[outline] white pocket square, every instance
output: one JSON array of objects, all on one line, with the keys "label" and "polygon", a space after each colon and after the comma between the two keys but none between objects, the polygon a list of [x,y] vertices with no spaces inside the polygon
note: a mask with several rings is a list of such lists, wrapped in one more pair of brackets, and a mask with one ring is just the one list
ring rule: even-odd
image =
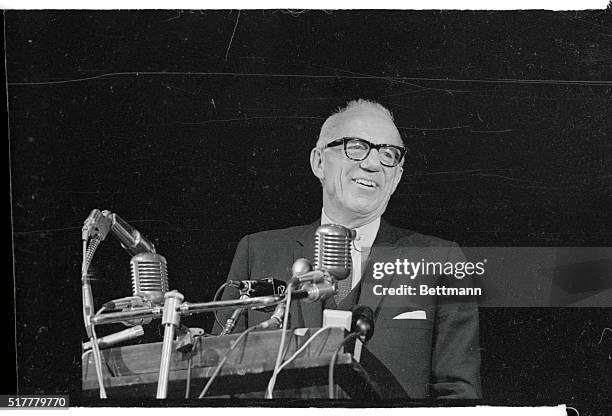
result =
[{"label": "white pocket square", "polygon": [[395,320],[410,319],[418,319],[423,320],[427,319],[426,316],[426,312],[423,310],[417,310],[415,311],[411,311],[402,313],[392,318]]}]

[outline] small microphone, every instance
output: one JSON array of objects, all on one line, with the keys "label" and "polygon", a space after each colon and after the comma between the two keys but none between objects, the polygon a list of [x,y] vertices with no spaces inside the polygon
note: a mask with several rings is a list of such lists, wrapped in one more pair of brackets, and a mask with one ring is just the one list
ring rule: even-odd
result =
[{"label": "small microphone", "polygon": [[338,354],[344,345],[348,351],[352,352],[353,358],[356,362],[360,362],[363,344],[371,338],[374,332],[374,313],[370,307],[363,305],[357,305],[352,310],[351,317],[352,315],[350,333],[342,342],[338,347],[332,356],[329,367],[328,380],[328,397],[331,399],[335,398],[334,385],[334,369]]},{"label": "small microphone", "polygon": [[333,277],[337,280],[341,280],[345,279],[350,275],[352,262],[350,249],[351,245],[351,241],[355,238],[355,231],[340,225],[332,224],[326,224],[318,227],[315,233],[314,256],[314,269],[327,271]]},{"label": "small microphone", "polygon": [[139,296],[128,296],[130,297],[125,297],[109,301],[103,304],[103,307],[107,310],[111,311],[128,309],[129,308],[135,308],[144,307],[144,299]]},{"label": "small microphone", "polygon": [[[143,335],[144,334],[144,330],[142,326],[139,325],[134,327],[126,329],[122,331],[99,338],[98,339],[98,345],[100,349],[108,348],[119,343],[125,342],[134,339]],[[83,345],[83,351],[90,350],[92,345],[91,342],[84,342]]]},{"label": "small microphone", "polygon": [[286,289],[287,283],[281,280],[272,278],[264,278],[266,279],[252,280],[230,281],[230,286],[236,287],[240,291],[240,295],[245,295],[249,297],[254,297],[274,295],[280,295],[284,293]]},{"label": "small microphone", "polygon": [[374,331],[374,314],[373,310],[369,307],[364,305],[356,305],[352,310],[351,333],[358,333],[363,340],[365,342],[372,338]]},{"label": "small microphone", "polygon": [[141,253],[156,253],[155,245],[148,240],[137,230],[116,214],[110,212],[106,210],[101,213],[110,223],[110,230],[113,234],[120,242],[123,248],[132,256]]},{"label": "small microphone", "polygon": [[334,282],[324,281],[320,283],[303,284],[297,291],[291,293],[294,299],[300,299],[308,303],[314,302],[318,301],[334,295],[337,291],[337,284]]},{"label": "small microphone", "polygon": [[[287,286],[287,282],[272,278],[264,278],[266,279],[253,280],[229,281],[229,285],[238,289],[240,294],[240,298],[251,297],[257,297],[275,295],[282,295],[285,291]],[[225,335],[230,334],[233,330],[244,309],[238,307],[227,320],[222,330],[219,335]],[[281,312],[280,307],[277,307],[271,319],[275,317],[279,313],[284,313],[284,307]],[[271,311],[272,306],[258,308],[265,312]],[[265,327],[268,327],[277,323],[269,320]]]},{"label": "small microphone", "polygon": [[259,329],[276,329],[281,327],[283,322],[284,315],[286,312],[286,302],[284,301],[277,305],[275,311],[268,320],[262,322],[258,325]]},{"label": "small microphone", "polygon": [[312,271],[312,265],[310,261],[304,258],[299,258],[293,263],[292,268],[292,277],[298,277],[308,272]]},{"label": "small microphone", "polygon": [[164,294],[169,291],[166,259],[161,255],[154,253],[141,253],[132,257],[130,261],[132,278],[132,290],[134,296],[138,296],[154,304],[164,304]]},{"label": "small microphone", "polygon": [[91,238],[95,238],[103,242],[110,229],[111,225],[111,219],[107,218],[99,209],[93,209],[85,221],[82,230],[82,240],[87,241]]}]

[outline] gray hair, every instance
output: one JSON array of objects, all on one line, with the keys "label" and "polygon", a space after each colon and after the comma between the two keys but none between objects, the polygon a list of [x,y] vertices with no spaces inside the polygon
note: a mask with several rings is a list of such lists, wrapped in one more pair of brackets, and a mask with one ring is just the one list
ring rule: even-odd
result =
[{"label": "gray hair", "polygon": [[322,148],[326,140],[330,139],[343,114],[356,111],[364,111],[362,110],[377,112],[394,124],[394,119],[391,111],[386,108],[382,105],[374,101],[365,99],[350,100],[345,106],[339,108],[330,116],[326,120],[322,125],[316,147]]}]

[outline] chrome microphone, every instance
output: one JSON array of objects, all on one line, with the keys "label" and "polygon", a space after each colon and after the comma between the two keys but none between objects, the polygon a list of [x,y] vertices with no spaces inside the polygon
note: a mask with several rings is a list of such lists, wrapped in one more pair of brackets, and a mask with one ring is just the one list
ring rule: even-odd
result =
[{"label": "chrome microphone", "polygon": [[302,258],[298,258],[294,263],[292,267],[292,276],[288,283],[294,287],[299,287],[299,285],[307,283],[320,283],[330,278],[330,275],[320,270],[312,270],[312,265],[309,260]]},{"label": "chrome microphone", "polygon": [[314,256],[314,270],[324,270],[337,280],[341,280],[345,279],[350,275],[352,262],[350,247],[352,241],[355,237],[355,231],[340,225],[334,224],[326,224],[318,227],[315,233]]},{"label": "chrome microphone", "polygon": [[95,238],[103,242],[111,227],[112,223],[112,219],[106,217],[99,209],[93,209],[85,221],[82,230],[82,240],[87,241],[91,238]]},{"label": "chrome microphone", "polygon": [[310,303],[325,299],[329,297],[334,295],[337,291],[337,282],[326,281],[321,283],[313,284],[304,284],[293,295],[294,299],[298,299],[303,301],[307,303]]},{"label": "chrome microphone", "polygon": [[309,260],[303,258],[299,258],[293,263],[292,268],[292,277],[297,277],[306,273],[312,271],[312,265]]},{"label": "chrome microphone", "polygon": [[286,302],[283,301],[277,305],[275,310],[269,319],[259,324],[258,327],[260,329],[276,329],[281,327],[283,323],[284,315],[286,312]]},{"label": "chrome microphone", "polygon": [[[108,348],[119,343],[125,342],[139,337],[144,335],[144,330],[142,326],[139,325],[113,334],[98,338],[98,345],[100,349]],[[91,349],[92,344],[90,340],[89,342],[83,343],[83,352]]]},{"label": "chrome microphone", "polygon": [[139,231],[135,229],[124,220],[116,214],[110,212],[106,210],[101,213],[110,223],[110,230],[113,234],[120,242],[123,248],[131,255],[135,255],[139,253],[155,253],[156,250],[153,244],[142,235]]},{"label": "chrome microphone", "polygon": [[159,305],[164,303],[164,296],[169,290],[167,271],[167,265],[165,257],[155,253],[141,253],[132,257],[130,261],[132,278],[132,287],[133,295],[141,297],[146,301],[154,305]]}]

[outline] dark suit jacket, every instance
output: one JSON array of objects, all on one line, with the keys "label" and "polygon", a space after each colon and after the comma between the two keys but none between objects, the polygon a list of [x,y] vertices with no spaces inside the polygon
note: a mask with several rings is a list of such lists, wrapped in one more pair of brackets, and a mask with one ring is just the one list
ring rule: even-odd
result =
[{"label": "dark suit jacket", "polygon": [[[416,261],[424,259],[455,262],[465,260],[457,244],[395,227],[382,221],[359,285],[346,299],[371,307],[375,313],[375,332],[367,347],[394,375],[412,399],[429,397],[474,399],[481,397],[480,378],[480,357],[478,337],[478,311],[474,299],[467,299],[461,302],[436,296],[378,295],[374,293],[374,285],[381,287],[398,287],[403,284],[429,283],[431,287],[439,283],[448,286],[464,284],[460,279],[428,276],[413,280],[401,275],[391,274],[379,279],[373,279],[373,264],[378,261],[390,261],[395,258]],[[234,280],[259,279],[269,277],[285,280],[290,279],[293,262],[299,258],[311,259],[313,255],[314,233],[320,222],[309,225],[269,231],[245,236],[238,245],[228,278]],[[316,303],[292,302],[289,324],[293,327],[321,327],[324,307],[336,307],[333,299]],[[269,318],[270,313],[250,309],[237,323],[236,332]],[[425,311],[426,319],[392,319],[397,315],[411,311]],[[224,299],[237,297],[237,291],[233,289],[224,292]],[[230,314],[219,314],[222,323]]]}]

